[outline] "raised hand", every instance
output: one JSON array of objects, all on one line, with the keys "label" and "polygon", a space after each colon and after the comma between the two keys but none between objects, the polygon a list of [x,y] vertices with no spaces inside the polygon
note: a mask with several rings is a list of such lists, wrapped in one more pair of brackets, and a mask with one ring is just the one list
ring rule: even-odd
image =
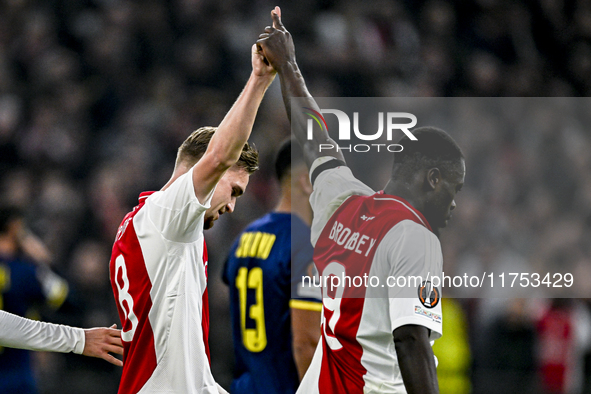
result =
[{"label": "raised hand", "polygon": [[272,80],[277,72],[269,63],[264,57],[260,48],[257,44],[253,44],[251,51],[252,64],[253,70],[253,75],[260,77],[268,76]]},{"label": "raised hand", "polygon": [[301,108],[312,109],[316,111],[321,111],[316,102],[307,89],[303,76],[297,65],[294,44],[291,35],[285,28],[281,20],[281,11],[279,7],[275,7],[271,12],[273,26],[266,27],[264,32],[259,37],[257,44],[259,50],[267,61],[278,72],[284,104],[292,127],[292,132],[298,142],[302,146],[306,163],[310,167],[316,158],[323,156],[332,156],[344,162],[344,158],[341,151],[320,152],[319,145],[324,144],[338,145],[330,137],[325,129],[315,129],[311,140],[307,138],[307,122],[308,118],[301,109],[292,110],[292,98],[298,98],[297,106]]},{"label": "raised hand", "polygon": [[273,26],[267,26],[262,34],[259,35],[259,39],[257,45],[265,58],[274,69],[281,73],[286,66],[292,65],[296,65],[295,49],[291,34],[285,28],[281,20],[281,9],[277,6],[271,12],[271,17],[273,22]]}]

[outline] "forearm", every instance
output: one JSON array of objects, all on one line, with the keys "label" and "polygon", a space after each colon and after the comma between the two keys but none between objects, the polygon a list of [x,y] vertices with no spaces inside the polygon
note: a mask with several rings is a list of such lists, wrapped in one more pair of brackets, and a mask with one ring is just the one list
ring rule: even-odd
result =
[{"label": "forearm", "polygon": [[11,314],[4,311],[0,311],[0,345],[10,347],[32,350],[63,352],[74,352],[78,354],[82,354],[85,343],[84,330],[67,326],[35,321]]},{"label": "forearm", "polygon": [[300,382],[308,369],[313,358],[317,343],[316,344],[311,341],[305,343],[293,344],[294,354],[294,359],[298,373],[299,378]]},{"label": "forearm", "polygon": [[[406,390],[408,394],[437,394],[439,391],[436,370],[433,353],[429,342],[426,328],[424,328],[424,333],[418,331],[410,332],[408,331],[404,332],[398,331],[407,326],[403,326],[395,331],[394,338],[395,346],[399,365]],[[397,331],[400,335],[396,335]]]},{"label": "forearm", "polygon": [[[310,118],[305,112],[312,112],[306,109],[306,107],[321,114],[321,111],[315,100],[308,91],[305,81],[296,63],[292,62],[285,64],[278,73],[280,78],[283,100],[291,125],[292,131],[298,143],[302,146],[307,164],[311,166],[312,162],[318,157],[328,155],[344,160],[343,155],[339,152],[329,150],[330,153],[325,154],[321,154],[320,146],[323,145],[337,146],[336,142],[330,138],[325,128],[319,127],[314,127],[314,131],[311,139],[308,139],[307,130],[307,123]],[[292,98],[297,98],[298,108],[292,112]]]},{"label": "forearm", "polygon": [[[398,360],[405,387],[408,394],[434,394],[439,393],[437,378],[433,354],[431,350],[421,349],[415,346],[409,345],[407,350],[402,351],[396,346],[398,356]],[[419,352],[423,353],[419,358]]]},{"label": "forearm", "polygon": [[222,167],[228,168],[232,165],[239,159],[243,146],[250,136],[257,112],[266,91],[273,79],[272,76],[257,76],[252,73],[244,89],[230,110],[226,115],[220,124],[209,145],[206,154],[213,154]]},{"label": "forearm", "polygon": [[278,73],[280,80],[283,99],[289,120],[292,121],[291,106],[291,98],[296,97],[309,100],[310,107],[318,111],[318,106],[308,90],[303,77],[296,62],[288,62],[280,69]]},{"label": "forearm", "polygon": [[[321,335],[320,326],[320,321],[321,313],[317,310],[312,310],[302,309],[291,307],[292,338],[292,343],[294,359],[300,380],[301,380],[309,367]],[[321,304],[317,303],[318,308],[321,308]]]}]

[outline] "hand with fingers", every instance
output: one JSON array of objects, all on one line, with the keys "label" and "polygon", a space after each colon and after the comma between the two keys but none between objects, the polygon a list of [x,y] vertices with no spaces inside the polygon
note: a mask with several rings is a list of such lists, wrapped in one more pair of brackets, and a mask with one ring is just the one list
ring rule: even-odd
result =
[{"label": "hand with fingers", "polygon": [[288,118],[292,127],[292,133],[304,151],[304,157],[307,165],[311,166],[318,157],[330,155],[344,162],[344,158],[341,151],[330,153],[323,152],[319,147],[323,144],[337,145],[331,138],[326,130],[321,128],[314,130],[312,139],[308,138],[307,126],[308,116],[301,110],[292,111],[292,98],[298,98],[297,106],[319,112],[321,111],[316,102],[308,90],[304,79],[296,62],[295,48],[291,34],[284,27],[281,18],[281,11],[279,7],[275,7],[271,12],[273,26],[265,27],[265,32],[260,35],[257,44],[259,51],[273,68],[277,71],[280,80],[282,95]]},{"label": "hand with fingers", "polygon": [[86,356],[101,358],[115,365],[120,366],[124,365],[122,361],[112,356],[111,353],[121,355],[123,355],[123,347],[121,339],[121,331],[115,328],[117,327],[115,324],[109,328],[93,328],[84,330],[85,336],[85,346],[82,354]]},{"label": "hand with fingers", "polygon": [[262,53],[259,46],[257,44],[253,44],[251,51],[252,64],[253,70],[253,74],[258,77],[269,78],[270,82],[275,78],[276,70],[267,62]]},{"label": "hand with fingers", "polygon": [[284,27],[281,20],[281,10],[277,5],[271,12],[271,17],[273,22],[273,26],[267,26],[262,34],[259,35],[259,39],[256,44],[264,57],[277,72],[281,73],[285,67],[291,65],[296,66],[295,49],[294,44],[290,33]]}]

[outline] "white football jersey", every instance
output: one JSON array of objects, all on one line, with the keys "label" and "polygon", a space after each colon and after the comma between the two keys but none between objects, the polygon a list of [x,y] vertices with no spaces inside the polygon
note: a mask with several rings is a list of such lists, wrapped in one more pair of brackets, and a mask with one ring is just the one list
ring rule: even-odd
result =
[{"label": "white football jersey", "polygon": [[[409,324],[426,326],[430,331],[432,341],[442,335],[441,290],[431,286],[428,279],[442,273],[442,257],[440,244],[423,215],[402,198],[375,192],[354,177],[347,166],[321,171],[314,183],[314,191],[310,198],[314,214],[311,239],[315,245],[314,260],[321,277],[347,277],[352,279],[331,292],[330,285],[323,287],[322,336],[311,364],[298,390],[300,394],[406,393],[398,364],[392,332],[398,327]],[[412,276],[424,278],[410,294],[408,288],[397,287],[387,279]],[[318,166],[329,159],[320,157],[313,165],[310,174]],[[366,277],[368,282],[362,284],[361,279]]]},{"label": "white football jersey", "polygon": [[163,191],[141,194],[138,206],[124,218],[117,234],[112,253],[110,268],[111,281],[122,324],[122,336],[124,347],[124,367],[118,394],[153,393],[218,394],[210,368],[207,340],[209,320],[207,302],[207,256],[203,234],[204,214],[209,205],[214,191],[202,205],[195,196],[191,169]]}]

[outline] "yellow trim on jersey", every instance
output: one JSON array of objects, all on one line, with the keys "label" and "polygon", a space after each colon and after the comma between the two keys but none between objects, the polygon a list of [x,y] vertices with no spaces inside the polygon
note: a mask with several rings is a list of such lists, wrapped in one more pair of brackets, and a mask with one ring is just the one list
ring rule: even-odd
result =
[{"label": "yellow trim on jersey", "polygon": [[69,291],[69,286],[65,280],[60,280],[53,285],[50,292],[49,296],[47,298],[46,302],[49,307],[58,310],[65,301],[68,295]]},{"label": "yellow trim on jersey", "polygon": [[289,303],[290,308],[305,310],[308,310],[320,312],[322,311],[322,303],[318,302],[308,301],[298,300],[292,299]]}]

